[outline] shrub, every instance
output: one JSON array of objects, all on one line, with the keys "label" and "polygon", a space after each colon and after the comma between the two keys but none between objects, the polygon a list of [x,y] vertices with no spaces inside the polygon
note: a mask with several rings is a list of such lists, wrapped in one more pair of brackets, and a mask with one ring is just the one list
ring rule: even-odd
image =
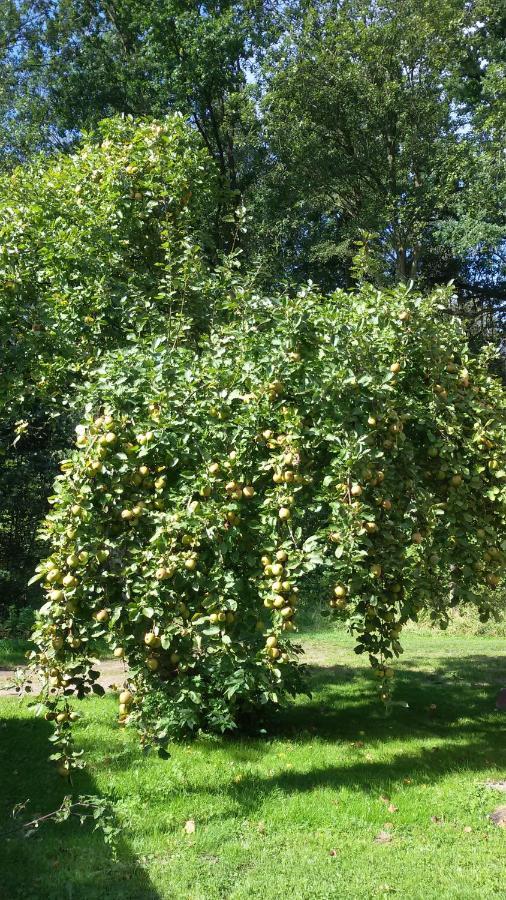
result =
[{"label": "shrub", "polygon": [[429,606],[444,628],[452,606],[474,604],[486,620],[504,566],[505,462],[504,390],[487,371],[488,357],[470,358],[460,322],[446,313],[444,291],[425,298],[402,287],[382,294],[366,285],[357,292],[322,296],[308,288],[293,298],[246,298],[237,314],[201,341],[198,353],[164,340],[111,354],[88,384],[86,416],[77,430],[77,450],[63,463],[45,530],[53,549],[38,571],[47,595],[35,633],[46,686],[42,694],[63,742],[63,774],[71,755],[68,695],[98,688],[88,660],[95,641],[105,637],[114,653],[129,660],[128,689],[120,695],[119,719],[137,724],[144,742],[164,746],[170,738],[199,729],[223,730],[236,726],[243,714],[268,707],[299,687],[298,646],[293,643],[299,600],[308,579],[355,634],[355,652],[367,654],[378,677],[381,698],[388,701],[393,670],[389,662],[401,652],[402,627]]}]

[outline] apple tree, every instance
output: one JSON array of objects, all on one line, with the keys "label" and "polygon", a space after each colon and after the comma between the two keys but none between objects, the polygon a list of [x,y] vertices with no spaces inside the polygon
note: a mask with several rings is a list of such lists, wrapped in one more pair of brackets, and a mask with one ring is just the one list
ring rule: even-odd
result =
[{"label": "apple tree", "polygon": [[356,291],[323,296],[309,286],[293,297],[260,298],[251,292],[228,318],[200,340],[198,352],[165,336],[110,353],[83,388],[84,417],[77,429],[76,448],[63,465],[43,532],[52,549],[37,571],[46,595],[34,634],[39,648],[34,660],[42,675],[46,715],[55,721],[59,748],[54,756],[63,775],[73,764],[71,699],[100,689],[92,660],[97,643],[105,641],[114,655],[128,663],[119,708],[119,722],[137,726],[143,743],[164,747],[171,739],[200,730],[225,731],[301,689],[303,668],[298,665],[297,614],[310,582],[318,581],[320,601],[347,622],[358,653],[367,655],[377,677],[381,698],[388,703],[394,660],[402,651],[402,627],[426,607],[444,628],[452,606],[474,604],[484,620],[494,611],[505,562],[505,395],[501,383],[489,374],[489,353],[471,357],[460,320],[448,313],[448,297],[442,290],[425,297],[402,286],[385,293],[365,284]]}]

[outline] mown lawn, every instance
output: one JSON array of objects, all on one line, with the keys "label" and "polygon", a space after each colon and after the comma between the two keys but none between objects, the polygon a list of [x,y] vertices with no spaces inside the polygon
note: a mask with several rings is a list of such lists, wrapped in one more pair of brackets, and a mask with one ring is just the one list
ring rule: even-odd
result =
[{"label": "mown lawn", "polygon": [[[0,897],[4,900],[145,900],[281,898],[449,898],[476,900],[503,895],[506,882],[506,831],[491,824],[486,814],[506,802],[506,795],[484,787],[484,781],[506,779],[506,715],[495,710],[495,694],[506,681],[505,642],[497,639],[409,635],[395,693],[409,708],[398,706],[387,717],[378,706],[368,668],[352,654],[348,637],[329,633],[304,640],[313,661],[313,698],[304,697],[281,715],[271,735],[250,739],[204,738],[190,746],[177,746],[168,762],[140,754],[135,735],[114,725],[115,699],[86,701],[86,719],[76,734],[89,759],[88,771],[77,778],[76,791],[112,797],[122,832],[117,860],[90,830],[71,823],[47,826],[29,840],[13,836],[0,842]],[[48,727],[11,697],[0,700],[0,829],[10,829],[9,812],[18,801],[29,799],[25,817],[56,807],[67,789],[46,764]],[[185,834],[184,824],[193,818],[196,833]]]}]

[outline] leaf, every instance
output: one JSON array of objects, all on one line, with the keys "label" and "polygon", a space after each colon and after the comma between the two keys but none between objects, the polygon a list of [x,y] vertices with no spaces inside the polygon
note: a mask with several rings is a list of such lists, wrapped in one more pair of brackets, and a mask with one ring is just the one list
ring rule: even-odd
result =
[{"label": "leaf", "polygon": [[183,829],[186,834],[194,834],[196,829],[195,821],[192,819],[190,819],[186,821],[186,822]]},{"label": "leaf", "polygon": [[45,577],[45,572],[40,572],[36,574],[28,581],[28,587]]}]

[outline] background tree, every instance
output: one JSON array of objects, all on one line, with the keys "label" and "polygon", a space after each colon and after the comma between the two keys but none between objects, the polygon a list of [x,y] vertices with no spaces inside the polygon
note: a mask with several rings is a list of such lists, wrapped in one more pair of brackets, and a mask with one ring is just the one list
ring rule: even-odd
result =
[{"label": "background tree", "polygon": [[[19,25],[14,52],[10,53],[11,69],[16,75],[10,96],[10,108],[31,132],[40,127],[42,114],[46,124],[35,146],[69,143],[102,119],[117,113],[158,118],[178,110],[194,124],[217,167],[224,187],[237,195],[251,182],[256,165],[251,153],[256,144],[248,136],[256,127],[252,87],[247,76],[252,59],[275,32],[275,4],[254,0],[199,3],[177,0],[151,1],[141,4],[127,0],[63,0],[50,4],[28,2],[25,16],[31,27]],[[24,153],[24,140],[9,135],[18,154]],[[226,232],[221,221],[216,233]]]}]

